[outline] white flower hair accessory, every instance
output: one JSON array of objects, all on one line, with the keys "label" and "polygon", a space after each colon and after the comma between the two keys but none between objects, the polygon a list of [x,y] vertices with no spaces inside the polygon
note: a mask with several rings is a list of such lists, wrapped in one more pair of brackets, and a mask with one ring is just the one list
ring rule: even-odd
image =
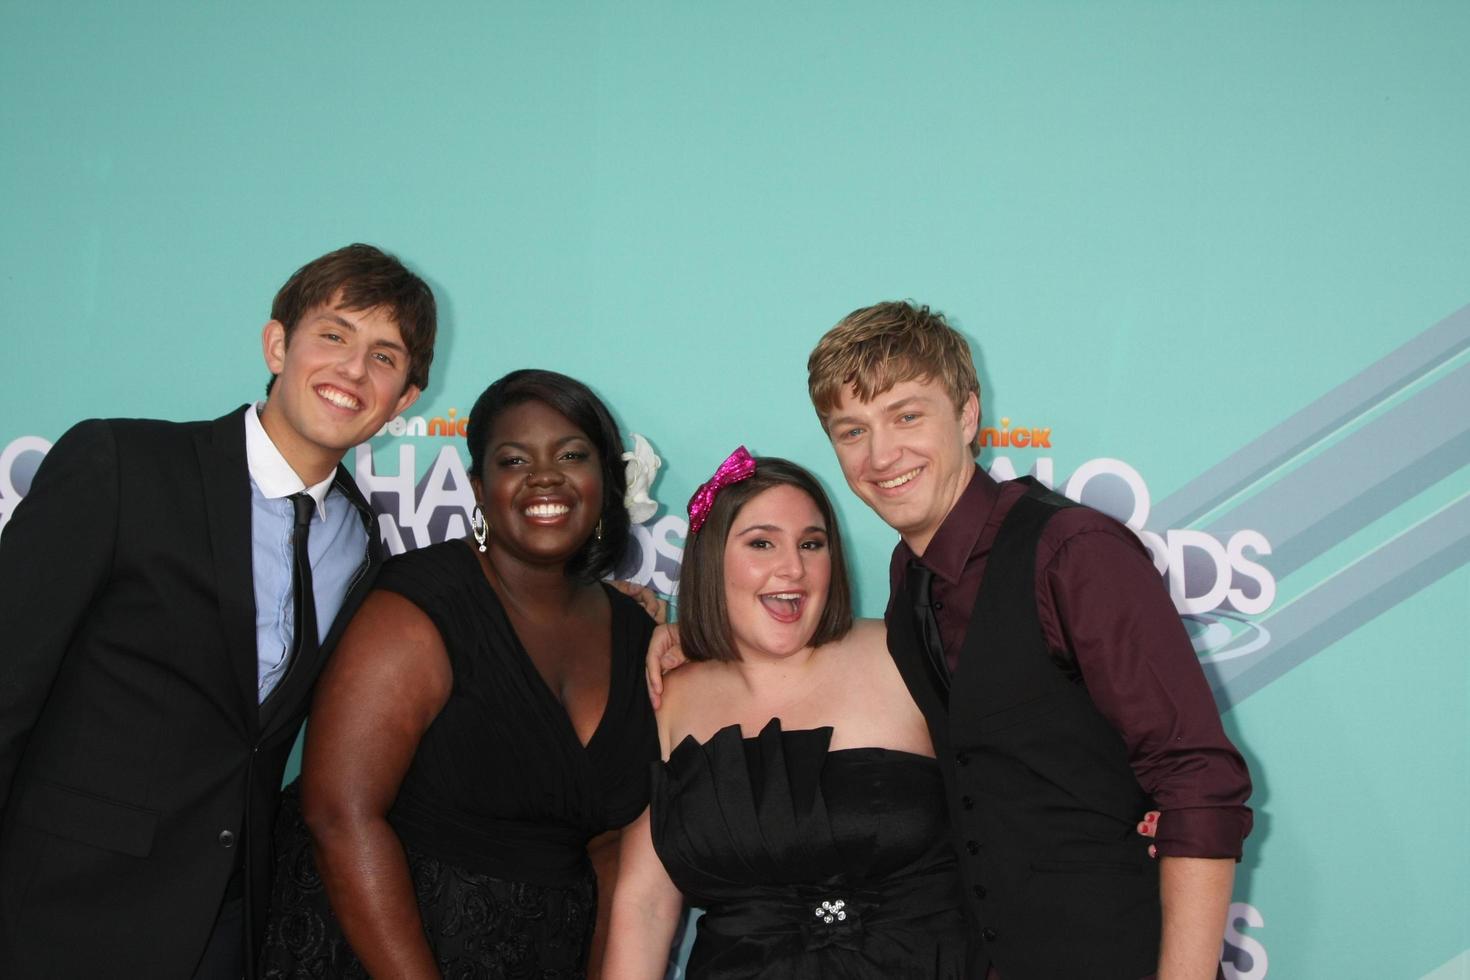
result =
[{"label": "white flower hair accessory", "polygon": [[662,462],[646,438],[634,432],[631,436],[633,443],[633,450],[622,453],[622,458],[625,462],[626,488],[624,502],[632,523],[641,524],[657,513],[658,503],[649,496],[649,491]]}]

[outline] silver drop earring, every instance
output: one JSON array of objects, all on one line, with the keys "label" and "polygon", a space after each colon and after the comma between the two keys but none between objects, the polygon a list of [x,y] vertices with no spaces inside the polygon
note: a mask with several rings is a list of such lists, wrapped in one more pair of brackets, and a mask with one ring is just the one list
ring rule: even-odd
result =
[{"label": "silver drop earring", "polygon": [[488,534],[488,523],[484,516],[481,506],[477,503],[474,508],[471,521],[471,528],[473,536],[478,545],[478,550],[482,553],[486,552],[486,542]]}]

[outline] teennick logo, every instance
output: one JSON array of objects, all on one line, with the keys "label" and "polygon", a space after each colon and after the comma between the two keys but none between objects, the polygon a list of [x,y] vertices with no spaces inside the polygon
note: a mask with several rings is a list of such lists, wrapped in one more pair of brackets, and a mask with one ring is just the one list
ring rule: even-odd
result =
[{"label": "teennick logo", "polygon": [[375,433],[375,437],[391,436],[398,437],[461,437],[466,436],[469,416],[458,416],[457,409],[450,407],[444,417],[396,416],[388,421]]}]

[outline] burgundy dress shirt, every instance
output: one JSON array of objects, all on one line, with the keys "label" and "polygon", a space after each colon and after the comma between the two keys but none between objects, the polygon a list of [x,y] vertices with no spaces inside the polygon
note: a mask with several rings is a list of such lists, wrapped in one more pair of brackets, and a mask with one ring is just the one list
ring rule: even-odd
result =
[{"label": "burgundy dress shirt", "polygon": [[[1253,819],[1246,802],[1252,785],[1243,759],[1223,731],[1216,706],[1185,629],[1144,546],[1124,525],[1092,509],[1077,507],[1062,510],[1049,521],[1038,545],[1035,594],[1042,632],[1055,657],[1077,668],[1096,707],[1123,737],[1135,777],[1161,811],[1155,842],[1160,856],[1239,858]],[[1026,492],[1019,482],[998,483],[977,466],[970,482],[919,560],[934,573],[931,592],[941,640],[951,671],[955,668],[995,536],[1012,505]],[[901,541],[891,557],[891,594],[897,594],[914,553]]]}]

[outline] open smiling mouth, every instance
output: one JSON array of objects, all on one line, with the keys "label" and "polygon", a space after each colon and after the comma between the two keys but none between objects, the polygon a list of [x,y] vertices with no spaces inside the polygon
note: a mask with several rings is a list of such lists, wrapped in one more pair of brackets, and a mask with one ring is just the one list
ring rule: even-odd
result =
[{"label": "open smiling mouth", "polygon": [[354,411],[361,408],[361,402],[355,396],[329,385],[323,384],[315,388],[316,393],[323,399],[340,408]]},{"label": "open smiling mouth", "polygon": [[542,503],[529,506],[524,509],[524,513],[527,517],[541,519],[553,519],[564,516],[569,513],[571,508],[564,504]]},{"label": "open smiling mouth", "polygon": [[798,592],[780,592],[764,594],[759,597],[762,604],[771,615],[779,621],[788,623],[797,621],[800,617],[805,600],[805,594]]},{"label": "open smiling mouth", "polygon": [[882,489],[888,490],[895,489],[908,483],[918,476],[923,467],[918,467],[887,480],[875,481],[877,486]]}]

